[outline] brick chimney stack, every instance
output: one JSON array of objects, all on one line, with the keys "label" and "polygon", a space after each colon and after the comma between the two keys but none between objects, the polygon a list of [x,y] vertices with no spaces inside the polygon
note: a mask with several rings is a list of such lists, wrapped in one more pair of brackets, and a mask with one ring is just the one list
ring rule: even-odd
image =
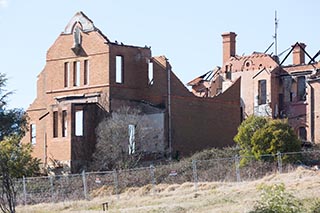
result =
[{"label": "brick chimney stack", "polygon": [[305,54],[304,50],[306,46],[304,43],[295,43],[297,44],[293,45],[293,65],[298,65],[305,64]]},{"label": "brick chimney stack", "polygon": [[237,34],[233,32],[222,33],[223,43],[223,64],[225,64],[225,63],[231,56],[235,56],[236,54],[236,38]]}]

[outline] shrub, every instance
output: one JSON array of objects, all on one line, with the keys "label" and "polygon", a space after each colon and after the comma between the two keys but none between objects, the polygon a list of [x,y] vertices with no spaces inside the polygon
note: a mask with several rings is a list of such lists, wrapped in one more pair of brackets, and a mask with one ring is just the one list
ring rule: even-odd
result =
[{"label": "shrub", "polygon": [[320,200],[319,199],[315,201],[312,205],[310,209],[310,213],[319,213],[320,211]]},{"label": "shrub", "polygon": [[258,189],[262,192],[261,193],[260,201],[257,202],[255,206],[253,211],[249,212],[252,213],[299,213],[304,212],[303,210],[302,203],[291,194],[285,191],[285,189],[284,184],[276,184],[269,186],[265,185],[261,185]]}]

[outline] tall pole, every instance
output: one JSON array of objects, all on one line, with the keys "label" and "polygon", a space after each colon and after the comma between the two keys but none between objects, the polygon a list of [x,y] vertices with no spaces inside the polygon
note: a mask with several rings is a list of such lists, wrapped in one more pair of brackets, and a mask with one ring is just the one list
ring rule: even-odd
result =
[{"label": "tall pole", "polygon": [[171,114],[171,70],[170,65],[168,61],[168,59],[166,59],[167,78],[167,95],[168,101],[167,99],[168,115],[168,141],[169,151],[169,155],[170,161],[172,158],[172,131]]},{"label": "tall pole", "polygon": [[277,45],[277,36],[278,22],[279,20],[277,18],[277,11],[275,11],[275,32],[274,36],[275,42],[275,55],[278,56],[277,49],[278,48]]}]

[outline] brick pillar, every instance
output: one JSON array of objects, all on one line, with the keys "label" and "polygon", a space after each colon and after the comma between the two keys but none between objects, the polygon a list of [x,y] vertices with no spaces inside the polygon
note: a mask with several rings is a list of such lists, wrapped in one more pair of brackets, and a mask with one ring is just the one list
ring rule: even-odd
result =
[{"label": "brick pillar", "polygon": [[235,56],[236,52],[236,38],[237,34],[233,32],[222,33],[223,43],[223,63],[224,65],[226,61],[230,59],[231,56]]},{"label": "brick pillar", "polygon": [[303,43],[299,43],[299,46],[297,42],[294,46],[293,44],[293,65],[296,65],[305,64],[305,52],[303,50],[305,49],[306,45]]}]

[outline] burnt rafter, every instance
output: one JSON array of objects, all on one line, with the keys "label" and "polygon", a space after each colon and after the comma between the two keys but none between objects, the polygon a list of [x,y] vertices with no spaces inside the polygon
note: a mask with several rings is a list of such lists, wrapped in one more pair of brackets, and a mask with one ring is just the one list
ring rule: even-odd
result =
[{"label": "burnt rafter", "polygon": [[312,58],[309,62],[308,64],[311,64],[311,62],[315,62],[315,60],[320,54],[320,49]]},{"label": "burnt rafter", "polygon": [[280,66],[285,62],[288,57],[292,52],[297,45],[301,48],[304,53],[309,57],[310,61],[308,64],[311,64],[311,62],[315,62],[315,57],[311,57],[305,49],[305,48],[300,45],[299,42],[296,42],[292,47],[288,54],[287,54],[280,64]]}]

